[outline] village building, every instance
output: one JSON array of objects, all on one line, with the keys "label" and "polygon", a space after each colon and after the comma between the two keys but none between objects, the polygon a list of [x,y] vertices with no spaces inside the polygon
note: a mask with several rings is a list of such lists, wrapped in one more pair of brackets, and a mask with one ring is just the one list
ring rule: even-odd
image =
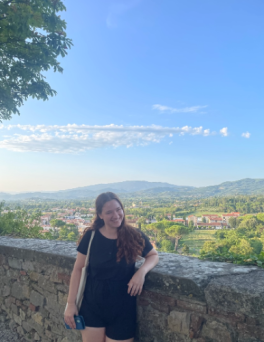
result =
[{"label": "village building", "polygon": [[179,223],[185,225],[186,225],[186,220],[185,220],[181,218],[176,218],[172,220],[169,220],[176,223]]},{"label": "village building", "polygon": [[228,227],[227,223],[212,223],[204,222],[201,222],[197,223],[197,228],[201,228],[205,227],[207,229],[221,229],[228,228]]},{"label": "village building", "polygon": [[193,222],[195,226],[197,225],[198,217],[194,215],[189,215],[187,218],[189,224],[190,221],[194,221]]},{"label": "village building", "polygon": [[202,215],[202,218],[205,218],[206,222],[208,222],[209,224],[210,220],[211,219],[217,218],[216,219],[221,217],[215,214],[213,215]]},{"label": "village building", "polygon": [[233,212],[231,213],[227,213],[222,215],[223,222],[227,223],[228,225],[229,223],[229,219],[232,217],[236,218],[240,216],[240,213],[238,212]]},{"label": "village building", "polygon": [[210,217],[209,219],[209,223],[223,223],[224,222],[222,218],[220,217]]},{"label": "village building", "polygon": [[43,225],[48,225],[50,221],[51,217],[52,216],[47,215],[45,216],[41,216],[40,218],[42,226]]}]

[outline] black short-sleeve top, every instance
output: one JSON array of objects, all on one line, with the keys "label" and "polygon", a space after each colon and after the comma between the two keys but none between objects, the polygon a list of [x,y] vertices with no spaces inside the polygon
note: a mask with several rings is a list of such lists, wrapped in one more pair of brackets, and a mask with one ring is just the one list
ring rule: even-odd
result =
[{"label": "black short-sleeve top", "polygon": [[[89,262],[89,268],[88,272],[90,277],[99,280],[105,280],[124,281],[129,282],[134,273],[135,269],[135,263],[127,263],[125,257],[122,258],[120,262],[117,263],[116,259],[117,251],[117,239],[109,239],[104,236],[99,230],[96,230],[91,246]],[[83,237],[78,247],[77,246],[77,251],[85,255],[87,254],[88,245],[90,240],[92,231],[87,231]],[[142,236],[145,241],[145,246],[141,256],[145,257],[153,248],[148,238],[145,234],[140,231]]]}]

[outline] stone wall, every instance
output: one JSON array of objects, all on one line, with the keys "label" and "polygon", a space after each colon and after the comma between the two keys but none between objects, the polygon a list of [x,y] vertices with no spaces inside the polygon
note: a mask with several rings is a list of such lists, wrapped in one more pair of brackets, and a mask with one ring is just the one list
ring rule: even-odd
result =
[{"label": "stone wall", "polygon": [[[172,254],[160,253],[160,264],[147,275],[143,293],[138,298],[138,342],[257,342],[264,341],[264,271],[256,267],[246,267],[223,263],[214,263]],[[5,237],[0,237],[0,315],[5,313],[11,320],[11,326],[19,335],[21,340],[51,342],[64,342],[81,341],[79,332],[65,330],[63,322],[63,313],[66,302],[70,275],[76,255],[76,248],[74,243],[30,239],[13,239]]]}]

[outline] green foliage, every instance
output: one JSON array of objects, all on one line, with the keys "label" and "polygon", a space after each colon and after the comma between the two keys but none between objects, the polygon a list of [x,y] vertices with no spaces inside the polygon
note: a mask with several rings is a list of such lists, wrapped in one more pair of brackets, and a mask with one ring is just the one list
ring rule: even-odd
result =
[{"label": "green foliage", "polygon": [[59,240],[68,241],[77,241],[79,234],[78,230],[75,226],[70,224],[71,225],[66,225],[62,227],[61,228],[59,231]]},{"label": "green foliage", "polygon": [[260,214],[256,214],[258,215],[256,216],[258,221],[264,225],[264,213],[258,213]]},{"label": "green foliage", "polygon": [[161,246],[160,251],[165,252],[173,252],[174,248],[174,246],[172,242],[169,240],[165,239],[161,241]]},{"label": "green foliage", "polygon": [[189,229],[186,227],[182,225],[173,225],[165,229],[165,233],[171,237],[175,238],[178,237],[180,238],[181,236],[189,233]]},{"label": "green foliage", "polygon": [[264,236],[261,222],[262,216],[247,215],[243,217],[239,217],[236,221],[238,228],[230,230],[227,229],[219,231],[215,234],[217,240],[213,242],[208,242],[204,244],[199,256],[203,259],[215,260],[232,262],[240,264],[254,264],[263,267],[264,258],[263,255]]},{"label": "green foliage", "polygon": [[185,254],[189,254],[189,247],[187,245],[183,244],[182,253]]},{"label": "green foliage", "polygon": [[26,1],[14,0],[4,0],[0,2],[0,121],[10,119],[12,114],[19,114],[19,108],[28,97],[47,100],[49,96],[54,96],[56,93],[45,80],[43,72],[52,69],[61,73],[63,69],[58,61],[57,57],[64,57],[67,53],[67,49],[71,48],[72,44],[71,40],[65,36],[66,22],[56,13],[66,10],[61,0],[42,0]]},{"label": "green foliage", "polygon": [[189,229],[192,231],[195,229],[194,224],[195,223],[191,220],[188,224]]},{"label": "green foliage", "polygon": [[25,210],[18,210],[15,212],[10,212],[2,214],[3,205],[0,204],[0,235],[8,235],[13,237],[30,238],[43,238],[43,234],[42,236],[41,233],[42,228],[39,226],[41,213],[36,211],[30,218]]},{"label": "green foliage", "polygon": [[250,239],[249,241],[250,245],[253,249],[253,253],[256,254],[260,254],[263,248],[263,243],[260,238],[255,237],[255,238]]},{"label": "green foliage", "polygon": [[230,227],[232,228],[236,228],[236,223],[237,225],[236,218],[237,217],[230,217],[228,222],[229,222]]},{"label": "green foliage", "polygon": [[183,235],[185,235],[189,234],[190,230],[186,227],[182,225],[178,224],[175,224],[165,229],[165,233],[169,236],[175,239],[175,252],[177,249],[179,240],[181,239]]},{"label": "green foliage", "polygon": [[250,244],[246,239],[241,239],[237,245],[233,245],[229,250],[230,253],[232,253],[246,256],[247,255],[251,255],[253,253],[253,249]]},{"label": "green foliage", "polygon": [[264,268],[264,252],[262,252],[258,255],[242,255],[229,252],[225,252],[223,253],[215,251],[210,252],[206,253],[205,251],[202,251],[199,258],[213,261],[226,262],[230,262],[235,264],[246,265],[253,265],[258,266]]},{"label": "green foliage", "polygon": [[50,225],[53,227],[61,227],[67,224],[63,221],[58,219],[53,219],[50,221]]}]

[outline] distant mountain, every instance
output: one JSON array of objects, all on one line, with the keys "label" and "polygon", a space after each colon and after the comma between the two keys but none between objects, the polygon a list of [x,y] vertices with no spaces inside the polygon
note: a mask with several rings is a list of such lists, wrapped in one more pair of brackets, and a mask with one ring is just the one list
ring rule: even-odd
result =
[{"label": "distant mountain", "polygon": [[257,194],[263,194],[264,196],[264,179],[253,179],[247,178],[241,180],[230,182],[232,181],[228,181],[215,186],[210,186],[196,189],[197,193],[205,195],[207,195],[202,197],[213,196],[226,196],[240,194],[246,195]]},{"label": "distant mountain", "polygon": [[[111,191],[120,194],[125,194],[152,189],[155,191],[155,189],[163,188],[176,190],[177,191],[187,188],[183,186],[177,186],[172,184],[160,182],[134,181],[125,181],[121,182],[106,184],[100,184],[66,190],[63,190],[55,192],[35,192],[15,194],[0,193],[0,200],[18,200],[35,198],[42,199],[53,199],[57,200],[70,199],[94,198],[99,194],[103,192]],[[194,187],[186,187],[190,189],[194,189]]]},{"label": "distant mountain", "polygon": [[120,194],[122,198],[127,197],[151,197],[155,196],[164,197],[195,197],[200,198],[216,196],[247,195],[260,194],[264,195],[264,179],[252,179],[249,178],[231,182],[225,182],[218,185],[203,187],[181,186],[160,182],[134,181],[128,181],[105,184],[100,184],[53,192],[35,192],[15,194],[11,194],[0,192],[0,200],[10,200],[39,199],[61,200],[66,199],[89,199],[94,198],[103,192],[110,191]]},{"label": "distant mountain", "polygon": [[264,195],[264,179],[252,179],[249,178],[231,182],[225,182],[218,185],[212,186],[192,188],[188,187],[183,187],[179,189],[173,188],[166,188],[152,189],[135,192],[133,196],[140,197],[149,197],[157,195],[157,194],[162,197],[167,197],[171,196],[176,197],[192,197],[201,198],[217,196],[223,196],[246,195]]}]

